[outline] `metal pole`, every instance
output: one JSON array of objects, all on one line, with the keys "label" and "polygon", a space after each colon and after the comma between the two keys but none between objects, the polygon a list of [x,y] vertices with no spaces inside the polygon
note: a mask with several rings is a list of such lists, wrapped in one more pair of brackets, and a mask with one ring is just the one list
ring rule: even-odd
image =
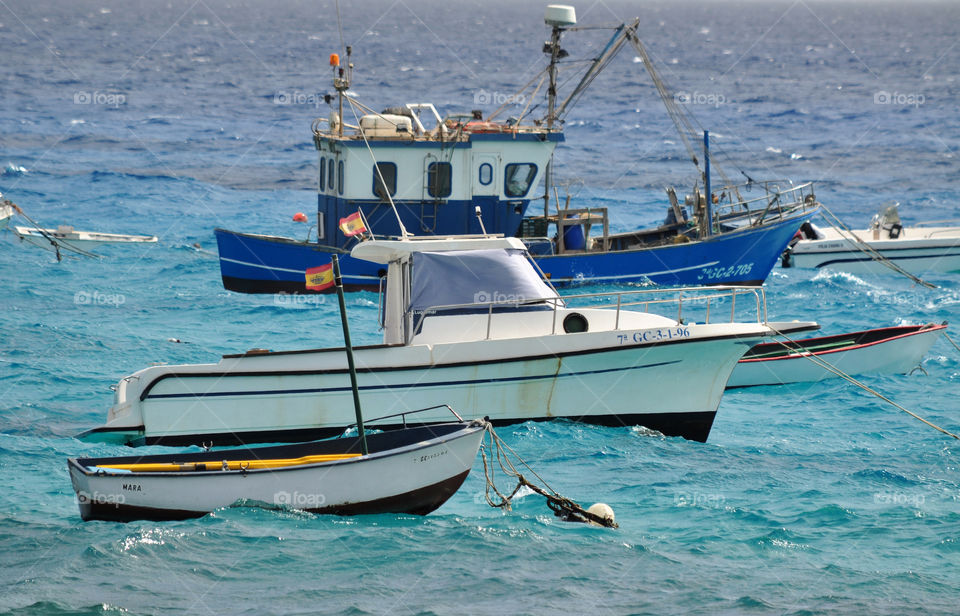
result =
[{"label": "metal pole", "polygon": [[[546,127],[548,131],[553,129],[556,114],[555,110],[557,93],[557,63],[560,51],[560,42],[562,31],[558,26],[554,26],[552,30],[550,45],[550,61],[548,69],[549,82],[548,87],[548,109],[546,119]],[[545,188],[544,197],[544,216],[549,217],[549,208],[550,192],[552,181],[552,155],[545,168],[544,183]],[[558,232],[561,231],[558,223]]]},{"label": "metal pole", "polygon": [[334,280],[337,292],[346,352],[347,356],[359,437],[362,454],[367,455],[368,451],[360,402],[354,358],[350,336],[338,256],[334,253],[332,257]]},{"label": "metal pole", "polygon": [[557,26],[553,26],[552,31],[550,45],[550,63],[548,69],[549,80],[548,91],[548,111],[546,119],[546,126],[548,130],[553,128],[555,117],[555,111],[557,91],[557,62],[559,58],[560,50],[560,42],[562,30]]},{"label": "metal pole", "polygon": [[709,131],[704,129],[704,182],[706,194],[706,205],[707,229],[706,234],[711,236],[713,229],[713,217],[710,170],[709,135]]}]

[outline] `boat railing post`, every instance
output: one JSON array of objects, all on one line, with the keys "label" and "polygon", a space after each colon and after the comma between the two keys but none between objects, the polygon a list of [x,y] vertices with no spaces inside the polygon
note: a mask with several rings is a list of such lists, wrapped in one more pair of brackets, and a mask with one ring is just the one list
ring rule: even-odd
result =
[{"label": "boat railing post", "polygon": [[678,297],[678,313],[677,320],[678,324],[682,324],[682,319],[683,297],[683,293],[684,292],[680,291]]},{"label": "boat railing post", "polygon": [[488,307],[488,319],[487,324],[486,339],[489,340],[491,335],[492,312],[493,308],[493,303],[490,303]]},{"label": "boat railing post", "polygon": [[731,323],[735,322],[735,309],[737,292],[734,288],[731,293]]},{"label": "boat railing post", "polygon": [[709,324],[710,322],[710,303],[711,299],[708,295],[707,299],[706,308],[705,324]]},{"label": "boat railing post", "polygon": [[618,293],[617,296],[617,306],[615,322],[615,330],[619,330],[619,324],[621,308],[621,300],[622,294]]}]

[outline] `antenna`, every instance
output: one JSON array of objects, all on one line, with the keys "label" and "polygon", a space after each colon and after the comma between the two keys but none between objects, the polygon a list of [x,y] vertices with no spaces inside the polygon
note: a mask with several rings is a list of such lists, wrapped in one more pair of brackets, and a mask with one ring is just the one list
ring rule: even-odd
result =
[{"label": "antenna", "polygon": [[344,95],[349,89],[352,76],[353,63],[350,61],[352,53],[352,46],[346,46],[347,62],[347,69],[341,68],[339,54],[334,53],[330,55],[330,65],[333,69],[334,73],[333,85],[338,93],[338,120],[337,124],[338,136],[343,137],[343,101]]}]

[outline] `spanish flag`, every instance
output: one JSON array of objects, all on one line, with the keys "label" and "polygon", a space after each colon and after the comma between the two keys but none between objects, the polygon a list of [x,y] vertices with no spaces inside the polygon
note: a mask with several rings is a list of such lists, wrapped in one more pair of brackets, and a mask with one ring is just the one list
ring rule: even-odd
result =
[{"label": "spanish flag", "polygon": [[334,279],[332,263],[325,265],[307,269],[305,273],[306,283],[307,290],[321,291],[330,288],[334,283]]},{"label": "spanish flag", "polygon": [[339,220],[339,226],[346,237],[351,237],[367,231],[360,213],[359,210],[353,214]]}]

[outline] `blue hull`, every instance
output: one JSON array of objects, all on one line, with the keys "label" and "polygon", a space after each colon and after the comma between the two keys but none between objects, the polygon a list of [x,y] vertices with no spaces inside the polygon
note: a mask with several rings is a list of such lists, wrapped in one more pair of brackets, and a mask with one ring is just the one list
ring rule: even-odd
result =
[{"label": "blue hull", "polygon": [[732,285],[759,285],[764,282],[804,220],[809,217],[809,212],[800,216],[790,217],[755,228],[747,228],[714,236],[705,240],[681,244],[613,251],[537,256],[536,262],[555,286],[586,283],[638,283],[665,286]]},{"label": "blue hull", "polygon": [[[725,233],[705,240],[682,244],[594,253],[576,253],[560,255],[535,255],[535,260],[555,285],[632,282],[667,286],[740,284],[761,285],[809,213],[772,222],[760,227]],[[308,293],[305,287],[305,269],[329,263],[331,253],[338,252],[345,286],[352,289],[377,289],[385,268],[381,265],[353,259],[342,251],[328,246],[269,236],[246,234],[216,229],[223,285],[228,290],[249,293]]]},{"label": "blue hull", "polygon": [[386,273],[385,266],[352,258],[347,252],[328,246],[271,236],[239,233],[217,228],[214,232],[217,239],[221,273],[224,286],[227,290],[246,293],[314,293],[305,287],[305,270],[330,263],[332,253],[338,253],[344,286],[353,290],[366,289],[375,290],[379,288],[379,278]]}]

